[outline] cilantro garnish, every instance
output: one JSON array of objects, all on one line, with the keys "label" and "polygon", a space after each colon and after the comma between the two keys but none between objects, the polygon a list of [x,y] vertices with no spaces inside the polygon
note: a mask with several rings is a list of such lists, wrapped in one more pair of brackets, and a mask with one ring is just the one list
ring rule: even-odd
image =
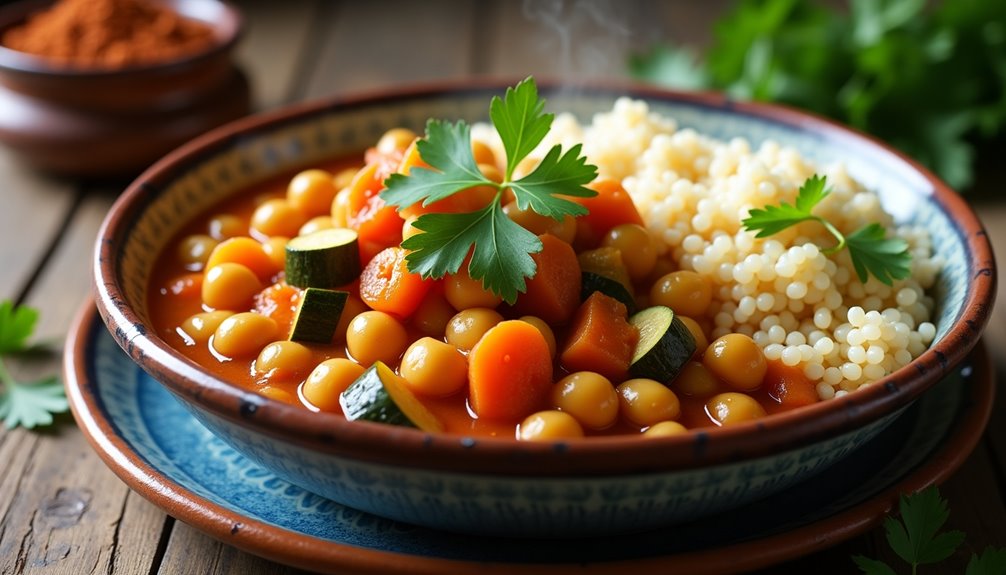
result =
[{"label": "cilantro garnish", "polygon": [[826,177],[814,175],[803,183],[794,204],[783,203],[750,210],[749,217],[741,221],[747,231],[758,231],[756,237],[765,238],[804,221],[817,221],[837,240],[837,245],[822,250],[827,256],[847,248],[859,280],[865,284],[870,274],[886,285],[891,285],[894,279],[903,279],[909,276],[911,258],[907,242],[899,238],[886,238],[886,230],[877,223],[869,224],[846,236],[825,219],[810,212],[830,193],[826,186]]},{"label": "cilantro garnish", "polygon": [[587,208],[562,196],[589,197],[597,193],[584,187],[596,177],[597,167],[586,163],[578,144],[564,153],[559,145],[552,146],[535,170],[517,180],[513,179],[514,170],[542,141],[551,127],[554,115],[544,113],[544,100],[540,98],[533,78],[529,77],[506,91],[504,98],[494,97],[490,105],[490,118],[500,136],[507,157],[503,181],[498,183],[486,178],[477,167],[471,147],[470,126],[462,120],[454,123],[431,119],[427,124],[425,136],[417,145],[420,156],[432,169],[412,168],[408,176],[393,174],[385,182],[387,189],[380,194],[388,204],[404,208],[420,203],[424,206],[476,186],[489,186],[496,190],[495,199],[483,209],[465,213],[434,213],[421,215],[413,225],[422,232],[402,242],[402,247],[412,251],[406,258],[409,270],[426,278],[438,278],[457,272],[470,250],[473,254],[467,270],[473,279],[482,280],[482,286],[512,304],[526,288],[525,278],[533,277],[537,269],[530,254],[540,252],[543,246],[536,236],[511,220],[503,213],[501,202],[504,190],[511,189],[519,207],[558,220],[568,215],[577,216],[587,214]]},{"label": "cilantro garnish", "polygon": [[[900,520],[890,517],[885,519],[884,526],[888,543],[893,551],[903,560],[911,566],[911,574],[916,574],[920,565],[940,563],[950,557],[965,540],[965,533],[958,531],[941,531],[949,516],[946,500],[942,499],[936,487],[932,486],[922,491],[901,497],[899,506]],[[965,575],[1000,575],[1006,571],[1006,549],[986,548],[981,555],[972,554],[966,568]],[[881,561],[858,555],[852,558],[863,574],[872,575],[896,575],[897,571],[889,565]]]},{"label": "cilantro garnish", "polygon": [[19,382],[14,379],[5,365],[3,356],[25,352],[31,349],[27,342],[34,330],[38,315],[37,310],[23,306],[15,306],[9,301],[2,301],[0,305],[0,417],[8,429],[21,425],[26,428],[52,424],[54,413],[64,412],[69,408],[62,385],[54,375],[34,382]]}]

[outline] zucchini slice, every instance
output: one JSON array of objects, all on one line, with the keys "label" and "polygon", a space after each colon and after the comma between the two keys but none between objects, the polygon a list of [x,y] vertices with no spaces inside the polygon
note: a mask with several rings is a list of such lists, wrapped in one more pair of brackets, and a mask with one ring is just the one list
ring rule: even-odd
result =
[{"label": "zucchini slice", "polygon": [[340,396],[340,402],[346,419],[351,421],[363,420],[401,426],[414,427],[427,432],[438,432],[443,430],[443,425],[415,396],[406,386],[403,378],[382,362],[378,361],[353,382]]},{"label": "zucchini slice", "polygon": [[629,323],[638,329],[639,337],[629,369],[631,376],[639,378],[648,378],[666,384],[671,382],[694,353],[696,346],[694,339],[687,327],[674,313],[670,308],[663,306],[653,306],[638,312],[629,318]]},{"label": "zucchini slice", "polygon": [[331,228],[322,230],[303,236],[292,238],[286,245],[285,269],[286,281],[289,285],[302,288],[332,288],[348,284],[356,279],[361,272],[357,233],[353,230],[342,228]]},{"label": "zucchini slice", "polygon": [[625,305],[630,315],[635,313],[636,307],[635,299],[631,293],[627,290],[623,284],[616,280],[594,272],[583,271],[581,275],[582,276],[581,289],[581,301],[585,301],[596,291],[613,298]]},{"label": "zucchini slice", "polygon": [[332,342],[346,302],[350,292],[329,290],[318,288],[308,288],[302,294],[301,301],[294,319],[289,339],[293,341],[327,344]]}]

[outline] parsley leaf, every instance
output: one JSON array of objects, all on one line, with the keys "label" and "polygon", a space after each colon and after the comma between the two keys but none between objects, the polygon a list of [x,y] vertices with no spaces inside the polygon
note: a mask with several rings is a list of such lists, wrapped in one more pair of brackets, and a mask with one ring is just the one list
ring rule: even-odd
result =
[{"label": "parsley leaf", "polygon": [[1006,573],[1006,549],[996,549],[989,547],[984,550],[980,556],[972,554],[970,561],[967,565],[965,575],[1001,575]]},{"label": "parsley leaf", "polygon": [[[52,414],[67,411],[68,405],[62,385],[56,377],[50,377],[36,382],[24,383],[18,382],[11,376],[1,356],[0,358],[0,418],[8,429],[19,425],[28,428],[51,424],[53,420]],[[26,342],[33,333],[38,316],[38,310],[24,306],[15,307],[10,300],[0,301],[0,356],[31,351]]]},{"label": "parsley leaf", "polygon": [[506,91],[504,98],[494,97],[490,105],[490,116],[506,151],[506,168],[502,182],[494,182],[480,173],[471,148],[470,126],[463,121],[452,123],[431,119],[427,124],[425,138],[417,144],[420,156],[431,168],[411,168],[409,175],[393,174],[385,181],[386,189],[380,193],[386,203],[404,208],[420,203],[425,206],[475,186],[487,186],[496,189],[495,199],[482,209],[466,213],[434,213],[421,215],[412,225],[421,232],[402,242],[402,247],[412,251],[406,258],[409,270],[426,278],[439,278],[458,271],[470,251],[472,255],[467,271],[472,278],[482,281],[482,286],[512,304],[520,293],[526,291],[526,279],[535,276],[536,266],[530,254],[540,252],[543,246],[538,238],[508,218],[500,205],[504,190],[511,189],[519,207],[555,219],[586,214],[586,208],[566,197],[590,197],[597,193],[584,187],[596,177],[598,168],[587,163],[578,144],[564,153],[559,145],[553,146],[534,170],[518,180],[512,181],[514,170],[543,140],[551,127],[553,115],[544,113],[544,100],[539,97],[533,78],[529,77]]},{"label": "parsley leaf", "polygon": [[868,558],[864,556],[859,555],[853,556],[853,560],[863,573],[867,575],[897,575],[893,569],[885,563],[881,561]]},{"label": "parsley leaf", "polygon": [[908,563],[914,566],[939,562],[949,557],[964,540],[964,534],[959,531],[953,531],[938,533],[949,517],[946,501],[941,498],[935,487],[930,487],[910,497],[903,496],[900,501],[901,521],[888,517],[884,524],[888,541],[894,551]]},{"label": "parsley leaf", "polygon": [[812,214],[812,209],[829,194],[825,177],[814,175],[803,183],[793,206],[785,202],[750,210],[749,216],[741,222],[746,230],[757,232],[756,237],[761,238],[768,237],[799,223],[807,221],[815,221],[823,225],[838,242],[835,246],[822,249],[823,253],[830,255],[847,247],[854,267],[861,282],[867,283],[870,273],[885,285],[892,285],[894,279],[904,279],[910,275],[910,255],[907,242],[900,238],[886,238],[886,231],[877,223],[869,224],[846,236],[825,219]]}]

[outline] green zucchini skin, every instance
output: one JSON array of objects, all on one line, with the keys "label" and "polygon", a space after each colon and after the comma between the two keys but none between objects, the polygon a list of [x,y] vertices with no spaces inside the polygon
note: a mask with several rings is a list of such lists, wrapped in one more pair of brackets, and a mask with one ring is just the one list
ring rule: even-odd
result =
[{"label": "green zucchini skin", "polygon": [[340,402],[346,419],[351,421],[362,420],[400,426],[417,427],[396,404],[382,382],[378,363],[369,368],[346,389],[340,396]]},{"label": "green zucchini skin", "polygon": [[294,320],[289,339],[292,341],[325,344],[331,344],[344,308],[350,294],[345,291],[337,291],[318,288],[307,288],[302,294],[300,304]]},{"label": "green zucchini skin", "polygon": [[585,301],[596,291],[613,298],[625,305],[630,315],[634,314],[636,310],[636,304],[635,299],[631,293],[627,290],[623,284],[616,280],[597,273],[585,271],[581,273],[582,280],[581,285],[581,301]]},{"label": "green zucchini skin", "polygon": [[285,276],[287,284],[301,288],[333,288],[351,283],[361,274],[361,267],[357,235],[355,231],[341,228],[322,230],[309,235],[291,239],[287,244],[285,251]]},{"label": "green zucchini skin", "polygon": [[654,306],[636,313],[628,321],[640,331],[640,338],[629,370],[632,377],[653,379],[666,385],[673,381],[683,367],[692,357],[696,348],[695,340],[685,324],[677,317],[671,309],[664,306]]}]

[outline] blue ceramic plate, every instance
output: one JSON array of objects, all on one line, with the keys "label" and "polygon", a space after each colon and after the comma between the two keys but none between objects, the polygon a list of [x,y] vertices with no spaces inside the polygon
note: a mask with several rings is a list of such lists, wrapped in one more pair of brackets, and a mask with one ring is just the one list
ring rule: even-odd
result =
[{"label": "blue ceramic plate", "polygon": [[243,457],[201,425],[174,396],[130,360],[88,306],[80,316],[66,356],[67,389],[77,421],[107,464],[129,485],[174,516],[226,542],[271,559],[303,567],[339,573],[445,573],[500,569],[508,573],[575,572],[589,567],[591,573],[652,567],[698,574],[755,568],[824,548],[873,526],[900,494],[944,479],[963,462],[981,436],[992,404],[993,381],[985,353],[980,347],[948,377],[926,394],[876,438],[841,462],[841,473],[827,471],[774,497],[678,527],[596,540],[573,539],[548,542],[464,536],[399,523],[369,515],[312,494],[282,480]]}]

